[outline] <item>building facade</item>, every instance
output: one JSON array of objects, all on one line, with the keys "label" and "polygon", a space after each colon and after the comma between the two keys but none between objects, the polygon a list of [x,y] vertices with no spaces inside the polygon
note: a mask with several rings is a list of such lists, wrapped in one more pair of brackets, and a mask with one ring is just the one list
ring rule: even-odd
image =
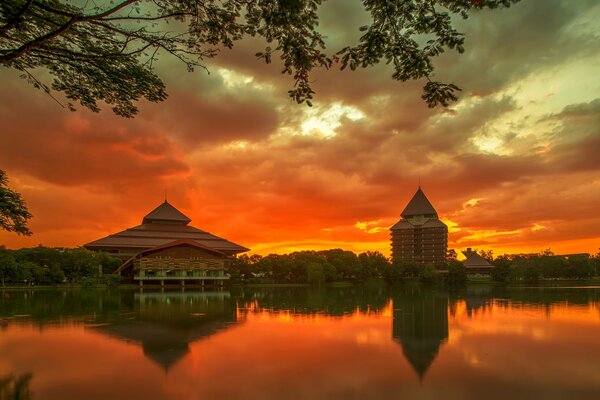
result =
[{"label": "building facade", "polygon": [[466,258],[463,262],[465,269],[468,274],[490,274],[494,266],[488,261],[475,251],[468,247],[465,251],[462,252]]},{"label": "building facade", "polygon": [[403,261],[426,265],[443,266],[446,262],[448,239],[448,230],[446,225],[439,220],[437,212],[419,187],[415,194],[401,213],[401,219],[390,228],[391,234],[392,260],[396,262]]},{"label": "building facade", "polygon": [[238,254],[249,249],[189,225],[190,219],[166,201],[143,218],[142,224],[83,245],[89,250],[106,252],[125,261],[116,271],[130,281],[138,281],[142,286],[144,282],[165,284],[171,282],[183,285],[187,282],[200,284],[209,283],[221,284],[229,278],[225,271],[228,262]]}]

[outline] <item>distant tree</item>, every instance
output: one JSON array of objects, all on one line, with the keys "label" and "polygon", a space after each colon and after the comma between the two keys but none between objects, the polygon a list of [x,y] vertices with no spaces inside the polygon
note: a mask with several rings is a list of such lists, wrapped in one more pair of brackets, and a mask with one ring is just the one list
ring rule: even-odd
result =
[{"label": "distant tree", "polygon": [[339,279],[346,280],[353,280],[358,278],[361,273],[361,264],[356,254],[350,251],[339,249],[332,249],[330,250],[319,251],[318,254],[324,256],[325,260],[335,268]]},{"label": "distant tree", "polygon": [[[372,18],[368,25],[357,27],[363,33],[357,45],[347,45],[333,55],[325,54],[325,39],[318,29],[320,0],[122,0],[100,1],[40,0],[3,0],[0,4],[0,66],[22,71],[22,77],[48,93],[52,90],[64,92],[67,98],[95,111],[99,110],[98,101],[105,101],[119,115],[131,118],[138,110],[133,103],[143,97],[156,103],[166,98],[165,86],[153,68],[159,53],[168,53],[183,62],[190,71],[218,53],[220,48],[232,48],[235,42],[246,36],[258,36],[265,39],[269,46],[255,55],[268,64],[277,52],[283,64],[282,73],[293,75],[294,87],[288,93],[296,102],[310,104],[313,95],[309,73],[317,67],[330,68],[335,62],[342,69],[366,68],[383,61],[393,66],[392,78],[401,81],[426,78],[422,97],[430,107],[440,104],[444,106],[456,99],[457,86],[432,80],[434,74],[433,59],[449,48],[462,53],[465,37],[453,27],[453,16],[467,18],[474,9],[507,7],[519,0],[363,0],[363,6]],[[33,73],[43,68],[54,78],[50,86]]]},{"label": "distant tree", "polygon": [[63,253],[61,268],[64,273],[65,277],[69,282],[76,283],[85,277],[94,278],[99,278],[102,269],[99,254],[82,248],[77,248]]},{"label": "distant tree", "polygon": [[306,266],[307,272],[307,282],[311,284],[316,286],[320,286],[324,285],[326,280],[324,268],[322,264],[312,262]]},{"label": "distant tree", "polygon": [[419,274],[419,281],[424,284],[433,284],[437,282],[438,278],[438,274],[436,268],[432,265],[425,265],[424,267],[420,269]]},{"label": "distant tree", "polygon": [[491,250],[480,250],[479,253],[481,257],[485,259],[491,263],[494,259],[493,250],[489,249]]},{"label": "distant tree", "polygon": [[102,268],[102,274],[111,274],[115,272],[118,267],[122,265],[123,261],[107,253],[101,252],[96,255]]},{"label": "distant tree", "polygon": [[377,251],[372,252],[368,251],[359,254],[358,257],[361,267],[359,275],[361,279],[374,278],[378,278],[382,276],[389,264],[389,260],[381,253]]},{"label": "distant tree", "polygon": [[8,179],[4,171],[0,169],[0,228],[12,232],[24,235],[31,235],[31,232],[27,226],[27,222],[32,216],[28,211],[25,203],[20,194],[8,188]]},{"label": "distant tree", "polygon": [[451,260],[448,264],[448,271],[446,279],[447,283],[451,286],[455,286],[464,285],[467,280],[467,275],[466,270],[463,263],[459,261],[455,260]]},{"label": "distant tree", "polygon": [[17,271],[18,265],[16,261],[10,251],[2,248],[0,248],[0,283],[3,288],[6,280],[14,277]]},{"label": "distant tree", "polygon": [[514,281],[521,281],[525,283],[537,283],[542,277],[541,269],[539,264],[537,263],[535,259],[518,259],[511,265],[510,270],[510,279]]},{"label": "distant tree", "polygon": [[511,274],[511,264],[512,262],[509,255],[502,255],[495,258],[492,263],[494,267],[491,272],[491,276],[492,280],[497,281],[495,282],[505,283],[509,281]]},{"label": "distant tree", "polygon": [[595,272],[593,261],[589,257],[582,255],[578,256],[571,256],[566,262],[566,266],[564,276],[565,278],[578,279],[588,279],[594,276]]},{"label": "distant tree", "polygon": [[401,260],[396,260],[398,261],[394,261],[393,265],[399,272],[402,277],[418,277],[423,267],[414,262]]},{"label": "distant tree", "polygon": [[457,250],[452,249],[448,249],[446,257],[448,261],[455,260],[457,259],[458,255],[456,251]]}]

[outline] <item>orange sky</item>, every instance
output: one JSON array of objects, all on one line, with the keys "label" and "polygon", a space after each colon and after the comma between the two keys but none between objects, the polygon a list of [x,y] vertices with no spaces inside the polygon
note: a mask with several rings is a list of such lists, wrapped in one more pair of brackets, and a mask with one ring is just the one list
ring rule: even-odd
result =
[{"label": "orange sky", "polygon": [[[528,0],[506,10],[480,12],[458,25],[467,35],[465,55],[447,54],[436,62],[438,79],[455,82],[463,88],[460,101],[448,109],[428,109],[420,98],[422,82],[400,83],[391,80],[391,69],[384,65],[364,71],[316,71],[313,77],[316,99],[314,108],[295,105],[286,95],[293,81],[280,73],[277,63],[266,67],[253,57],[263,44],[248,39],[234,49],[223,53],[208,65],[212,74],[185,72],[185,67],[164,56],[159,67],[170,97],[161,104],[140,103],[140,114],[134,119],[117,118],[108,108],[97,114],[81,109],[73,113],[63,110],[50,98],[21,80],[15,72],[0,68],[0,168],[7,172],[12,188],[22,193],[34,217],[29,224],[35,235],[26,237],[0,232],[0,243],[11,248],[41,244],[52,246],[76,246],[140,223],[143,216],[162,201],[166,189],[170,202],[192,218],[193,225],[263,253],[339,247],[355,251],[376,250],[389,254],[389,229],[417,188],[419,175],[426,194],[450,229],[450,248],[472,247],[493,249],[497,255],[506,252],[537,252],[550,246],[556,253],[597,252],[600,245],[600,78],[595,69],[600,63],[600,3]],[[364,17],[356,6],[340,0],[330,0],[322,9],[322,26],[332,51],[359,35],[349,28],[360,25]]]}]

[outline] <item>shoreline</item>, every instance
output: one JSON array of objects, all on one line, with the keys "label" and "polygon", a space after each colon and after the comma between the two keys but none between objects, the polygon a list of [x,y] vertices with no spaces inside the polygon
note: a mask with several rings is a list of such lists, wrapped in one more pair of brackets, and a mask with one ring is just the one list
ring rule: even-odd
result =
[{"label": "shoreline", "polygon": [[[488,285],[511,288],[541,288],[564,287],[567,285],[574,287],[600,286],[600,277],[595,277],[588,279],[552,279],[542,280],[536,283],[514,282],[502,283],[494,281],[489,277],[477,277],[473,278],[469,277],[463,286],[472,285]],[[385,284],[387,285],[420,283],[418,278],[409,278],[393,283],[389,283],[382,279],[361,282],[343,281],[330,282],[323,285],[315,285],[307,283],[234,283],[222,287],[222,289],[233,288],[298,288],[302,287],[311,288],[343,288],[373,284]],[[24,285],[13,285],[0,286],[0,291],[13,290],[49,290],[68,289],[72,290],[77,289],[103,289],[136,290],[140,288],[137,284],[124,283],[117,285],[95,284],[96,285],[78,284],[38,285],[34,286]],[[174,289],[181,289],[181,286],[174,284],[172,285],[165,285],[163,289],[173,290]],[[159,285],[155,286],[144,286],[143,290],[152,290],[161,289]],[[202,288],[202,285],[186,285],[185,288],[196,289]],[[446,287],[449,285],[444,285],[439,283],[428,285],[434,287],[439,286]],[[220,287],[204,286],[205,289],[218,289]]]}]

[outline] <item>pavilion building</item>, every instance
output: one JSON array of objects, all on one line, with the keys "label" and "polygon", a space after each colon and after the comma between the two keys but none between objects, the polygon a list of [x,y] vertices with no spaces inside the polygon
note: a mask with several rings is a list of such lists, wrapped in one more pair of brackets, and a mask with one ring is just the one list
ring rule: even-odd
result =
[{"label": "pavilion building", "polygon": [[490,274],[493,268],[492,264],[475,251],[468,247],[467,250],[462,252],[466,258],[463,262],[463,264],[467,273]]},{"label": "pavilion building", "polygon": [[226,265],[236,254],[250,250],[249,249],[189,225],[191,220],[166,201],[144,217],[141,224],[83,245],[89,250],[106,252],[125,261],[116,271],[130,281],[138,281],[142,286],[144,282],[158,282],[162,285],[169,282],[175,282],[183,285],[187,282],[198,283],[202,285],[206,282],[221,283],[229,278],[225,272]]},{"label": "pavilion building", "polygon": [[446,225],[439,220],[437,212],[419,186],[417,191],[402,212],[400,220],[390,228],[391,234],[392,260],[396,262],[401,261],[412,262],[422,265],[444,266],[446,261],[448,238],[448,230]]}]

